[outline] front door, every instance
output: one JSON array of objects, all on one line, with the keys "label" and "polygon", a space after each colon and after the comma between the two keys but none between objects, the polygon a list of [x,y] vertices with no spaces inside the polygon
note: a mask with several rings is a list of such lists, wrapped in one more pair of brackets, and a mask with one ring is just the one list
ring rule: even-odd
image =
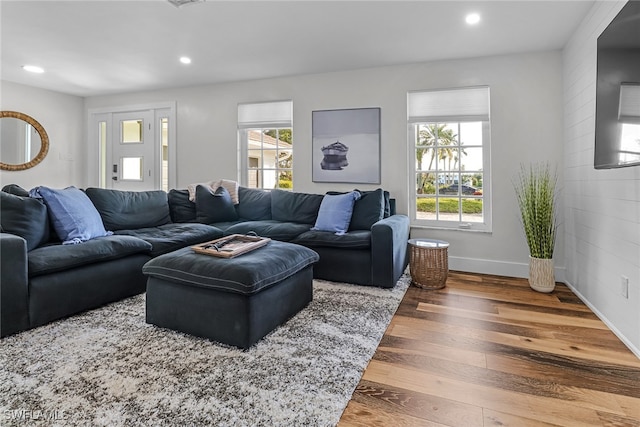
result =
[{"label": "front door", "polygon": [[107,166],[111,175],[110,185],[112,189],[135,191],[150,190],[159,188],[159,171],[160,166],[159,153],[155,146],[154,110],[148,110],[113,113],[112,128],[111,163]]}]

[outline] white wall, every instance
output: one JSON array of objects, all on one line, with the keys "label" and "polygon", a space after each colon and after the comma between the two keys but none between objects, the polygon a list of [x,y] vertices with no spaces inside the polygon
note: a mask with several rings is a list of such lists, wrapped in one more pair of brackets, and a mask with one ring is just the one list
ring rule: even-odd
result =
[{"label": "white wall", "polygon": [[84,114],[83,98],[4,81],[0,81],[0,109],[22,112],[32,117],[43,126],[49,138],[50,145],[49,152],[42,162],[30,169],[22,171],[0,171],[0,187],[12,183],[18,184],[27,190],[39,185],[44,185],[57,188],[73,185],[80,186],[84,185],[85,167],[84,126],[83,122]]},{"label": "white wall", "polygon": [[[494,230],[492,234],[420,229],[412,230],[413,237],[434,237],[450,241],[451,268],[524,277],[528,274],[528,251],[520,228],[512,182],[521,162],[546,161],[556,162],[562,174],[562,64],[560,52],[546,52],[464,60],[447,61],[322,74],[159,91],[87,98],[85,106],[89,109],[170,101],[177,101],[178,158],[177,163],[178,186],[219,178],[235,179],[237,175],[237,104],[243,102],[292,99],[294,107],[294,190],[320,193],[332,189],[373,188],[377,187],[348,184],[316,184],[311,181],[311,112],[315,110],[366,107],[382,107],[382,185],[397,199],[399,212],[406,213],[408,208],[408,170],[406,108],[406,96],[408,90],[486,85],[491,88],[493,189],[493,218]],[[561,234],[557,248],[556,264],[559,268],[558,280],[563,280],[562,272],[564,248]]]},{"label": "white wall", "polygon": [[[597,38],[627,1],[617,2],[597,2],[564,50],[565,172],[565,247],[566,281],[640,358],[640,167],[606,170],[595,170],[593,166],[595,125],[596,65]],[[629,299],[623,298],[620,293],[621,275],[629,277]]]}]

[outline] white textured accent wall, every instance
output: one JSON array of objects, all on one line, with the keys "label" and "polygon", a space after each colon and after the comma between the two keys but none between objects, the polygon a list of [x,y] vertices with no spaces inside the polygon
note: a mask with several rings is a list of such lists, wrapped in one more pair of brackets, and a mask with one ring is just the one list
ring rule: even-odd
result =
[{"label": "white textured accent wall", "polygon": [[[582,298],[640,358],[640,167],[604,170],[595,170],[593,166],[594,151],[597,38],[624,5],[625,1],[608,1],[596,3],[563,51],[565,120],[564,183],[565,216],[564,220],[566,281]],[[629,278],[629,296],[625,299],[621,293],[621,279],[623,275]]]}]

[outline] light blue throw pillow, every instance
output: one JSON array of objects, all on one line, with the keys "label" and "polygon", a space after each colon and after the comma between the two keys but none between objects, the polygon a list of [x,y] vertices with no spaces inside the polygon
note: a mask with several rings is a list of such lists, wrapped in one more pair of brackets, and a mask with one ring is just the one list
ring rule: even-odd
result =
[{"label": "light blue throw pillow", "polygon": [[102,237],[113,233],[106,231],[99,213],[91,201],[85,193],[76,187],[68,187],[64,189],[55,189],[41,186],[31,190],[32,197],[41,197],[47,206],[53,226],[63,244],[76,244],[97,237]]},{"label": "light blue throw pillow", "polygon": [[333,195],[328,194],[323,197],[318,213],[315,225],[311,230],[335,232],[336,235],[342,235],[346,233],[349,227],[353,211],[354,204],[356,200],[360,199],[361,195],[358,191],[353,191],[345,194]]}]

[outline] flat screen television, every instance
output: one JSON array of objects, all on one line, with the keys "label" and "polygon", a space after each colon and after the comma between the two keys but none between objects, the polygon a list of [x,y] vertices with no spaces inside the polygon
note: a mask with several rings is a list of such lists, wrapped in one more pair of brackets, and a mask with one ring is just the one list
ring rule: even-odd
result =
[{"label": "flat screen television", "polygon": [[617,15],[597,39],[596,121],[594,167],[598,169],[615,168],[640,165],[640,1],[628,1]]}]

